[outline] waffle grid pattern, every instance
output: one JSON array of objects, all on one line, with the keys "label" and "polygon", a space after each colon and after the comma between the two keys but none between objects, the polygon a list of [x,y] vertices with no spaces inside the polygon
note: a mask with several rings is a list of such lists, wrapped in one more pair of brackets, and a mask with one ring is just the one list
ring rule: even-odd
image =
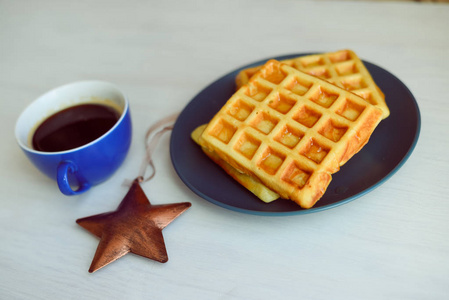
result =
[{"label": "waffle grid pattern", "polygon": [[381,111],[359,97],[328,82],[298,71],[290,66],[271,60],[252,78],[250,82],[235,93],[211,121],[202,136],[207,146],[235,168],[240,171],[257,177],[266,185],[278,193],[284,198],[291,199],[306,208],[311,207],[322,196],[331,180],[331,175],[364,145],[381,118]]},{"label": "waffle grid pattern", "polygon": [[[353,51],[349,50],[343,50],[335,52],[304,56],[282,61],[284,63],[300,71],[319,77],[360,96],[371,104],[380,108],[383,112],[383,118],[388,117],[390,113],[383,94],[377,86],[363,63]],[[260,67],[245,69],[240,72],[236,81],[238,88],[247,82],[257,71]]]}]

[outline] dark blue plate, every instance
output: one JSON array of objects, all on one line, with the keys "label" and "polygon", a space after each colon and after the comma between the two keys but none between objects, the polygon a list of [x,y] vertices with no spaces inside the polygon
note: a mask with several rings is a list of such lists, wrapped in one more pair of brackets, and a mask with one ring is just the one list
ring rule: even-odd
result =
[{"label": "dark blue plate", "polygon": [[[268,204],[263,202],[235,181],[205,155],[197,144],[193,142],[190,137],[191,132],[198,126],[208,122],[235,91],[235,77],[239,71],[245,68],[263,64],[266,60],[262,60],[240,68],[220,78],[201,91],[184,109],[176,121],[171,137],[170,148],[172,162],[176,171],[183,182],[194,192],[201,197],[213,203],[225,208],[241,212],[262,215],[281,215],[302,214],[316,212],[342,205],[356,199],[377,187],[391,177],[405,162],[412,152],[418,140],[420,129],[420,114],[416,100],[406,86],[397,78],[386,70],[371,63],[364,61],[365,65],[371,74],[376,83],[384,93],[390,110],[390,116],[381,122],[372,135],[368,144],[336,173],[324,196],[310,210],[302,209],[296,204],[290,200],[280,199]],[[275,58],[279,60],[291,58],[307,54],[295,54]]]}]

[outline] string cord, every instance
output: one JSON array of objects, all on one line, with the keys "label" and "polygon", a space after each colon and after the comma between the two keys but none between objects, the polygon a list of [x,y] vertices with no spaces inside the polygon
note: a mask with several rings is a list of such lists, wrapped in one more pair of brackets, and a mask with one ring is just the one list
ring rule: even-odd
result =
[{"label": "string cord", "polygon": [[[140,170],[136,179],[139,183],[150,181],[156,174],[156,169],[152,157],[157,146],[160,140],[164,133],[172,130],[174,126],[174,123],[179,115],[179,113],[177,113],[166,117],[160,120],[150,127],[147,131],[145,137],[145,155],[141,165]],[[150,167],[151,173],[145,177],[148,167]]]}]

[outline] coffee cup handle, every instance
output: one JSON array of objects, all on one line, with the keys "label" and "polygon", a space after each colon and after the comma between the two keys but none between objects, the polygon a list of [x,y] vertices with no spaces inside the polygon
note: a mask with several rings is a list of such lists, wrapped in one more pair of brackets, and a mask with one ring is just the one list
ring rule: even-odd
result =
[{"label": "coffee cup handle", "polygon": [[[90,184],[85,181],[82,177],[77,174],[78,167],[74,163],[70,161],[63,161],[58,164],[57,170],[57,180],[58,186],[61,192],[66,195],[77,195],[82,193],[86,191],[90,188]],[[73,190],[70,184],[69,179],[69,174],[74,174],[78,182],[79,186],[78,190]]]}]

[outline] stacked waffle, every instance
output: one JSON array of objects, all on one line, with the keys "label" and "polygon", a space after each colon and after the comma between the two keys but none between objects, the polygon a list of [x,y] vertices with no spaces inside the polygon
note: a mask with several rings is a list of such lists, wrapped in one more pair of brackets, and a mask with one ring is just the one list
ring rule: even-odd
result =
[{"label": "stacked waffle", "polygon": [[[361,62],[352,51],[346,51],[303,57],[283,62],[270,60],[264,66],[241,71],[236,80],[239,88],[207,125],[198,128],[191,134],[195,141],[202,146],[203,151],[234,178],[264,201],[268,202],[280,197],[293,200],[303,208],[311,208],[324,194],[335,172],[365,145],[379,122],[390,114],[382,94]],[[325,76],[325,80],[316,76]]]},{"label": "stacked waffle", "polygon": [[[369,72],[356,54],[350,50],[342,50],[340,51],[313,55],[303,56],[281,61],[281,62],[290,66],[298,70],[325,80],[330,82],[342,88],[352,92],[358,95],[373,105],[379,108],[383,111],[383,118],[388,117],[390,113],[383,94],[381,90],[376,85]],[[249,80],[262,66],[258,66],[240,71],[236,78],[237,89],[246,84]]]}]

